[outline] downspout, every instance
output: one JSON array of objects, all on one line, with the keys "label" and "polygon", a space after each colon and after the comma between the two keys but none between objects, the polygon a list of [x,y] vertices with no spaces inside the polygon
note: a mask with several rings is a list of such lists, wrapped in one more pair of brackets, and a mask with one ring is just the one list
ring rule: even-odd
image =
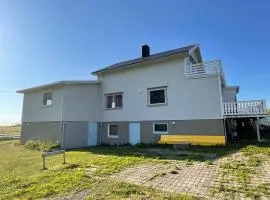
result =
[{"label": "downspout", "polygon": [[62,139],[61,144],[62,148],[64,148],[65,142],[64,143],[65,137],[65,129],[64,116],[64,112],[63,114],[64,110],[64,104],[65,92],[65,88],[63,85],[62,91],[63,91],[62,95],[62,99],[61,112],[61,116],[62,132],[62,137],[61,141]]},{"label": "downspout", "polygon": [[25,92],[23,95],[23,103],[22,107],[21,122],[21,131],[20,135],[21,133],[20,143],[23,144],[23,140],[24,134],[22,134],[24,131],[24,126],[27,125],[23,123],[24,119],[24,108],[25,96]]},{"label": "downspout", "polygon": [[100,146],[102,142],[103,126],[103,114],[104,100],[103,95],[104,97],[103,92],[103,83],[104,79],[103,79],[102,75],[100,75],[101,77],[101,116],[100,129],[99,140],[99,144]]},{"label": "downspout", "polygon": [[226,141],[227,141],[226,125],[225,119],[226,120],[224,117],[223,102],[222,89],[221,74],[219,74],[223,72],[219,72],[218,76],[219,92],[220,100],[220,104],[221,118],[223,122],[224,133]]}]

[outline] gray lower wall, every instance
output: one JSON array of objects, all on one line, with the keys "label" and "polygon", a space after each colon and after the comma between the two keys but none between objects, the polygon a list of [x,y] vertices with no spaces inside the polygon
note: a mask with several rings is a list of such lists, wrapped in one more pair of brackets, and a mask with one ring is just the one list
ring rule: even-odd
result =
[{"label": "gray lower wall", "polygon": [[[62,122],[58,121],[60,122],[26,122],[22,123],[22,127],[21,142],[24,143],[28,140],[35,140],[37,139],[43,141],[53,141],[51,142],[59,141],[62,147],[66,149],[75,148],[79,148],[88,146],[88,122]],[[64,137],[63,147],[62,145],[62,139]],[[63,126],[63,123],[64,123],[64,131],[62,130]],[[96,137],[99,138],[99,136]],[[97,143],[98,145],[98,140]]]},{"label": "gray lower wall", "polygon": [[28,140],[34,140],[38,139],[44,141],[61,141],[62,139],[62,122],[24,122],[22,123],[21,138],[21,142],[24,143]]},{"label": "gray lower wall", "polygon": [[71,148],[75,148],[86,147],[88,144],[88,122],[65,122],[64,143],[63,147],[68,149]]},{"label": "gray lower wall", "polygon": [[[140,143],[155,143],[159,140],[160,134],[153,134],[153,123],[157,122],[168,123],[168,134],[191,135],[226,135],[223,126],[223,119],[209,119],[207,120],[179,120],[150,121],[143,121],[139,122],[141,126],[140,127]],[[38,139],[46,141],[62,141],[63,132],[62,129],[62,122],[24,122],[22,125],[22,135],[21,140],[23,143],[29,140]],[[102,123],[98,123],[98,127],[97,144],[101,143],[104,144],[116,145],[129,143],[129,122],[104,122]],[[65,126],[64,131],[64,148],[75,148],[86,147],[88,144],[88,122],[64,122]],[[112,138],[108,137],[108,124],[119,124],[119,138]]]},{"label": "gray lower wall", "polygon": [[[221,136],[225,135],[223,124],[223,119],[207,119],[205,120],[178,120],[148,121],[141,121],[140,124],[141,133],[140,134],[141,143],[155,143],[159,140],[160,134],[153,134],[153,123],[157,122],[168,123],[168,134],[191,135],[221,135]],[[129,122],[103,122],[102,127],[101,142],[107,144],[124,144],[129,143]],[[108,124],[116,124],[120,125],[119,128],[119,138],[108,138]],[[175,122],[175,124],[171,123]]]}]

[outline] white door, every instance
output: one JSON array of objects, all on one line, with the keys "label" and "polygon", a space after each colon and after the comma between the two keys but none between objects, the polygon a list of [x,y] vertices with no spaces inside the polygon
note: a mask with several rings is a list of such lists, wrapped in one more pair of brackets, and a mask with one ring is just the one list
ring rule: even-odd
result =
[{"label": "white door", "polygon": [[97,123],[95,122],[89,122],[88,125],[88,146],[96,146],[97,144]]},{"label": "white door", "polygon": [[140,123],[129,123],[129,143],[133,145],[140,143]]}]

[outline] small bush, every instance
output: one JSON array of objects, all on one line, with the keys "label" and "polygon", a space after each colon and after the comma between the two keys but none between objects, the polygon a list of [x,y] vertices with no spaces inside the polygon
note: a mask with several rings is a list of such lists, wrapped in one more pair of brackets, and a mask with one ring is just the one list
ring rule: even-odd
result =
[{"label": "small bush", "polygon": [[60,147],[60,145],[54,142],[46,142],[38,140],[29,140],[31,141],[27,141],[24,147],[31,150],[44,151],[48,151],[52,149],[56,149]]}]

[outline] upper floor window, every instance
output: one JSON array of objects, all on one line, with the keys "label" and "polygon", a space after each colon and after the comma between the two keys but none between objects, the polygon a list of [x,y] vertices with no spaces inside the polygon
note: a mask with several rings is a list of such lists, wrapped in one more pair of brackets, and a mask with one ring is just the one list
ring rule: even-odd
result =
[{"label": "upper floor window", "polygon": [[45,106],[51,106],[53,102],[52,101],[52,92],[45,92],[44,94],[43,92],[42,101],[42,105]]},{"label": "upper floor window", "polygon": [[111,94],[105,95],[106,99],[106,108],[109,109],[122,108],[123,106],[123,102],[122,93],[114,93],[116,94]]},{"label": "upper floor window", "polygon": [[167,104],[167,88],[165,87],[158,87],[160,88],[156,88],[148,89],[148,105],[163,105]]}]

